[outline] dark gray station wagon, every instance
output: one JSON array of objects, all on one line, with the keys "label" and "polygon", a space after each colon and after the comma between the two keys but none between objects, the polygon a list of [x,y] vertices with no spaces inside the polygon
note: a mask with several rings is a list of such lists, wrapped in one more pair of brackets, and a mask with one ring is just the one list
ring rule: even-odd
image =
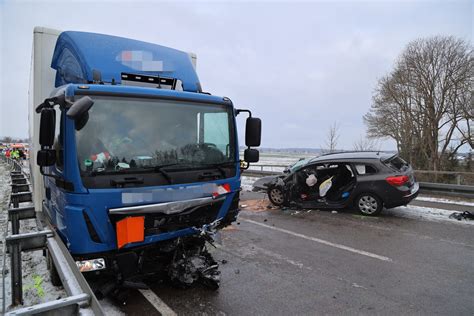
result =
[{"label": "dark gray station wagon", "polygon": [[[266,184],[269,198],[272,203],[279,206],[294,206],[307,209],[320,208],[341,208],[356,207],[363,215],[374,215],[380,213],[383,208],[391,208],[407,204],[418,195],[419,185],[415,180],[412,167],[396,154],[379,152],[343,152],[323,155],[318,157],[301,160],[286,169],[284,175],[278,176]],[[329,186],[329,190],[323,190]]]}]

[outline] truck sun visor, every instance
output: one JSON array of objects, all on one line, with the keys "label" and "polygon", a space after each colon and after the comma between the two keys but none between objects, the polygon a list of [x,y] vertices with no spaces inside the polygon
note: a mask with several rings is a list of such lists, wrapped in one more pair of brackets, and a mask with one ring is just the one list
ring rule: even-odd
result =
[{"label": "truck sun visor", "polygon": [[[174,85],[181,83],[183,91],[200,92],[200,83],[189,55],[185,52],[155,44],[113,36],[82,32],[67,31],[61,33],[57,41],[52,60],[51,67],[57,70],[55,83],[56,87],[71,83],[94,83],[94,73],[100,72],[101,83],[109,84],[113,82],[124,85],[122,74],[130,74],[148,76],[145,78],[159,78],[159,83],[164,79],[168,79],[162,88],[168,88],[170,80],[174,80]],[[137,85],[142,82],[128,80],[127,83],[133,82]]]}]

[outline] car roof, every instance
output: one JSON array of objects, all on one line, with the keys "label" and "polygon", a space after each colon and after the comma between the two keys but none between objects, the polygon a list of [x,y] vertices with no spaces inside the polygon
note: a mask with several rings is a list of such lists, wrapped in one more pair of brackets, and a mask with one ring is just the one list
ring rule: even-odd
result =
[{"label": "car roof", "polygon": [[314,158],[310,160],[311,163],[323,161],[342,160],[368,159],[380,159],[385,160],[397,154],[392,152],[368,151],[355,151],[353,152],[341,152],[325,154]]}]

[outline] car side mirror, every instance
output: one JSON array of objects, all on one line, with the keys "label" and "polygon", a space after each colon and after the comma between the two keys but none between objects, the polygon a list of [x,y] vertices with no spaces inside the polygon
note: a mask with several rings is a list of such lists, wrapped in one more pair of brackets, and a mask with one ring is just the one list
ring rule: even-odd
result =
[{"label": "car side mirror", "polygon": [[67,117],[74,120],[76,125],[76,130],[79,130],[83,128],[87,122],[89,117],[88,112],[94,103],[94,102],[89,96],[85,96],[80,99],[74,102],[67,112]]},{"label": "car side mirror", "polygon": [[[246,121],[246,127],[245,142],[247,147],[256,147],[260,146],[261,140],[261,120],[258,118],[252,117],[248,117]],[[258,162],[258,157],[257,160]]]},{"label": "car side mirror", "polygon": [[43,108],[41,111],[40,121],[39,134],[39,142],[41,146],[52,146],[54,142],[55,131],[56,123],[56,113],[54,109],[50,108]]},{"label": "car side mirror", "polygon": [[254,163],[259,161],[259,151],[255,149],[247,148],[249,149],[245,149],[244,154],[244,161],[250,163]]},{"label": "car side mirror", "polygon": [[56,161],[56,151],[53,149],[42,149],[37,152],[37,165],[42,167],[54,165]]}]

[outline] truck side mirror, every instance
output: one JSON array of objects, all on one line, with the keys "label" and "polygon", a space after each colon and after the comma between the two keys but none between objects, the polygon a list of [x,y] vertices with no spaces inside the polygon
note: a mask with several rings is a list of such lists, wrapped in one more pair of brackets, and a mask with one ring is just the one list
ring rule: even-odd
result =
[{"label": "truck side mirror", "polygon": [[76,130],[82,129],[86,124],[89,117],[88,112],[94,103],[94,102],[89,96],[85,96],[80,99],[74,102],[67,112],[67,117],[72,119],[75,121],[76,127],[75,125]]},{"label": "truck side mirror", "polygon": [[259,151],[255,149],[247,148],[249,149],[245,149],[244,154],[244,161],[251,163],[258,162],[259,160]]},{"label": "truck side mirror", "polygon": [[40,123],[39,138],[39,142],[41,146],[52,146],[54,142],[55,131],[56,123],[56,113],[54,109],[50,108],[43,108],[41,111]]},{"label": "truck side mirror", "polygon": [[[260,146],[261,140],[261,120],[258,118],[252,117],[248,117],[246,121],[246,129],[245,142],[247,147],[256,147]],[[258,160],[258,155],[257,157],[257,162]]]},{"label": "truck side mirror", "polygon": [[37,156],[37,165],[41,166],[41,167],[54,165],[56,161],[56,151],[53,149],[43,149],[38,151]]}]

